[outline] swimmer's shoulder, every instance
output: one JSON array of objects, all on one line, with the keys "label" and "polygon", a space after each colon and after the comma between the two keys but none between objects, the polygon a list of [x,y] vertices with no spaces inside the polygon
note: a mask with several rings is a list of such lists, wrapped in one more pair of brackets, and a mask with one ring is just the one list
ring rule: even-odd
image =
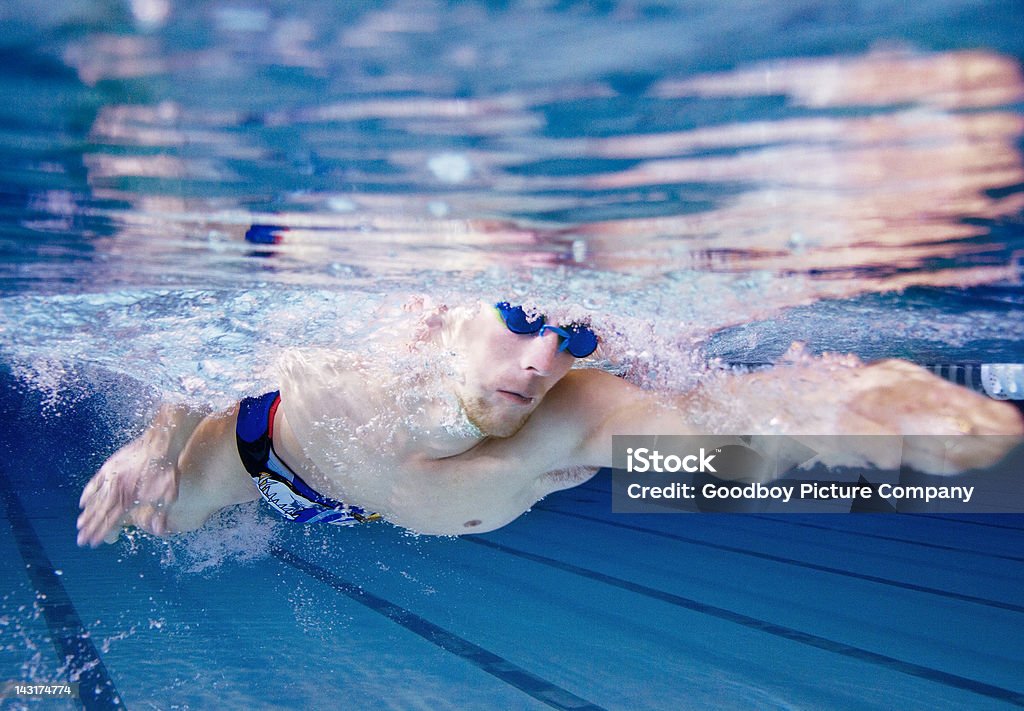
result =
[{"label": "swimmer's shoulder", "polygon": [[596,404],[603,402],[610,404],[617,404],[617,400],[624,397],[631,398],[643,393],[642,389],[619,376],[598,368],[583,368],[570,371],[548,394],[559,400],[572,400],[578,403]]},{"label": "swimmer's shoulder", "polygon": [[545,472],[538,482],[540,496],[566,486],[560,477],[546,477],[547,472],[575,467],[599,467],[610,463],[611,439],[603,435],[608,431],[608,422],[624,411],[631,411],[640,398],[645,398],[645,391],[620,377],[599,369],[587,369],[572,370],[550,390],[527,424],[516,438],[525,451],[544,454],[545,459],[534,468]]},{"label": "swimmer's shoulder", "polygon": [[582,433],[595,428],[613,412],[633,405],[647,398],[647,392],[619,376],[597,368],[586,368],[571,371],[548,393],[540,409],[544,418],[575,422]]}]

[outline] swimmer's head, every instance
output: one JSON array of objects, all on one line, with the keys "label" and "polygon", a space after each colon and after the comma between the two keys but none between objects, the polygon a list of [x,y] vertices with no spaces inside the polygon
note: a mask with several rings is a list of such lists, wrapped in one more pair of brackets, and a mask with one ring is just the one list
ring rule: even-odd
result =
[{"label": "swimmer's head", "polygon": [[517,309],[502,301],[497,305],[486,303],[452,321],[447,342],[458,357],[459,377],[456,381],[456,392],[471,422],[487,435],[509,438],[518,431],[554,385],[569,372],[575,360],[570,348],[581,357],[590,353],[596,345],[596,338],[589,330],[574,324],[559,327],[546,325],[538,314]]}]

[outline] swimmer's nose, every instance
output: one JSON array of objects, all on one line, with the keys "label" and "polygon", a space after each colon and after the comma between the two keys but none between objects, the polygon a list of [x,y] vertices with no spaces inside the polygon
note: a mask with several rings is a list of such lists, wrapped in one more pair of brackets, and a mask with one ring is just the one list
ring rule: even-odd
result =
[{"label": "swimmer's nose", "polygon": [[533,371],[542,376],[546,376],[552,372],[559,351],[560,337],[555,333],[548,331],[539,336],[535,336],[525,340],[526,345],[522,354],[522,369]]}]

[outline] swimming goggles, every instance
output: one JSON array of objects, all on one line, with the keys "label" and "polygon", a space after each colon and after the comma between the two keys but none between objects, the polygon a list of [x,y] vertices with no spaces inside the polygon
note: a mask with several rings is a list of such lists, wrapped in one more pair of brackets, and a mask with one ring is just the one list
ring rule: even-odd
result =
[{"label": "swimming goggles", "polygon": [[559,352],[566,351],[576,358],[583,358],[592,354],[597,349],[598,341],[596,334],[586,325],[575,323],[564,326],[554,326],[546,324],[544,315],[538,315],[531,319],[527,315],[522,306],[512,306],[507,302],[500,302],[494,305],[499,315],[510,332],[517,334],[532,334],[543,335],[545,331],[555,332],[560,338]]}]

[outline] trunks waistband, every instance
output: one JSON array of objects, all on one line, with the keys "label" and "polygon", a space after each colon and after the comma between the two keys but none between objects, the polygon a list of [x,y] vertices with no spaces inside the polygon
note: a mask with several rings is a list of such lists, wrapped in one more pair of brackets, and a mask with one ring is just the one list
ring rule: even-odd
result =
[{"label": "trunks waistband", "polygon": [[246,397],[240,401],[236,430],[236,442],[241,462],[252,477],[263,498],[282,515],[290,520],[305,523],[328,523],[338,525],[352,525],[381,518],[380,514],[367,512],[362,508],[329,498],[316,491],[280,459],[273,447],[273,426],[274,416],[281,400],[279,390],[256,397]]}]

